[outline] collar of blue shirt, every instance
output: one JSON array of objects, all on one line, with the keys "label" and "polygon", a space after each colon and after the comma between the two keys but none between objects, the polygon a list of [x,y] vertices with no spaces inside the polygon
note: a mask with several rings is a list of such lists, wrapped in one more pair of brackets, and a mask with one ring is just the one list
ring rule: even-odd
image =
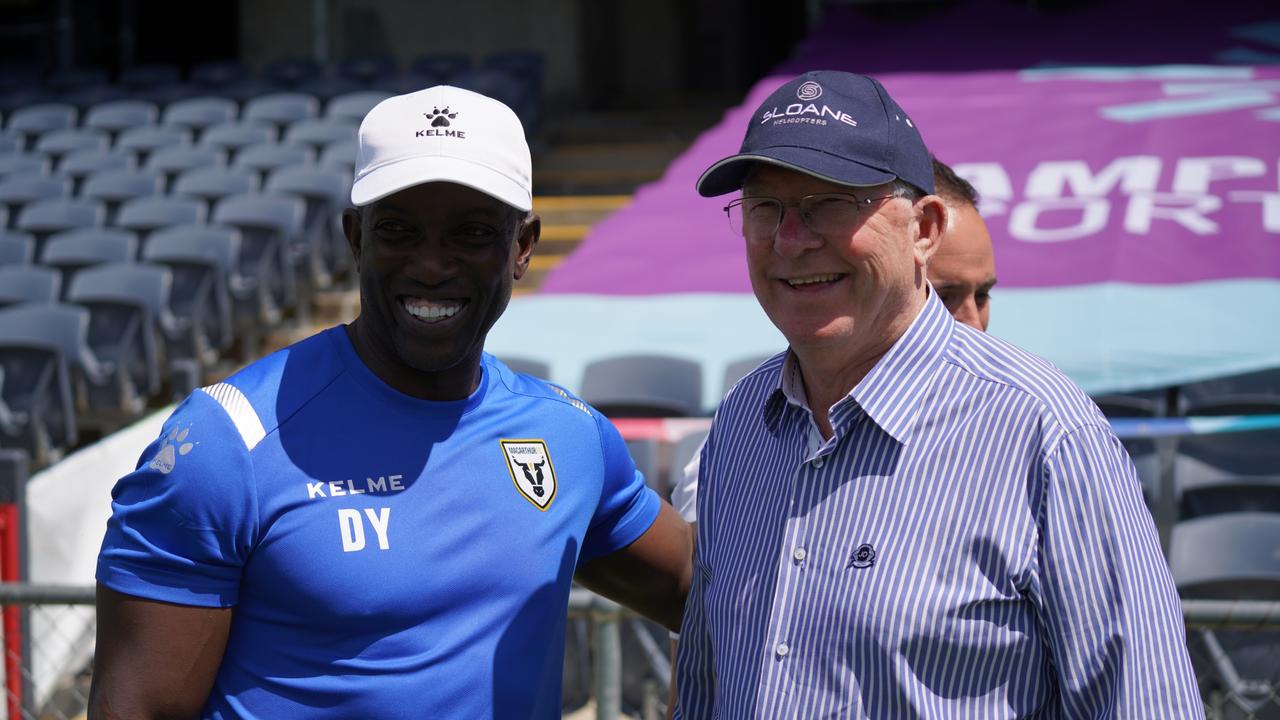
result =
[{"label": "collar of blue shirt", "polygon": [[[837,437],[863,412],[882,429],[902,445],[908,443],[924,397],[942,362],[956,323],[931,287],[923,307],[903,334],[848,395],[830,408],[829,416]],[[779,418],[787,402],[809,412],[795,354],[788,352],[780,371],[777,389],[766,399],[765,418]]]}]

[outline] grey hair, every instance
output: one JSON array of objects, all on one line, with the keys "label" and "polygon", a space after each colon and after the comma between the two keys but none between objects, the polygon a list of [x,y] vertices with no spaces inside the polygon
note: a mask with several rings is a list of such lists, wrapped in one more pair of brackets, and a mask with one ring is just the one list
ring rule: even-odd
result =
[{"label": "grey hair", "polygon": [[894,197],[902,197],[914,203],[927,195],[922,190],[903,180],[899,179],[895,179],[892,183],[890,189]]}]

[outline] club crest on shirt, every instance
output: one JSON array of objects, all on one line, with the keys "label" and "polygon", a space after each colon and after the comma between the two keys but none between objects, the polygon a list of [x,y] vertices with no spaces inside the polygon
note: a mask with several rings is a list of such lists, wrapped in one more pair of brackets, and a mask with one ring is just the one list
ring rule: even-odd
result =
[{"label": "club crest on shirt", "polygon": [[516,487],[523,496],[537,508],[544,511],[549,507],[556,494],[557,481],[551,459],[545,441],[538,439],[514,439],[500,441],[509,472]]}]

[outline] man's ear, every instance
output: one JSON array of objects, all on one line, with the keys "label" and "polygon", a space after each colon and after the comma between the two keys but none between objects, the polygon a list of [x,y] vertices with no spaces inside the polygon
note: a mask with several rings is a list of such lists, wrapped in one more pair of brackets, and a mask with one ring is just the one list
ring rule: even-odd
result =
[{"label": "man's ear", "polygon": [[518,280],[522,278],[527,271],[532,253],[540,237],[541,220],[537,214],[529,213],[520,223],[516,232],[516,258],[514,272],[514,279]]},{"label": "man's ear", "polygon": [[341,215],[342,227],[355,261],[355,267],[359,267],[362,245],[362,235],[361,216],[359,210],[355,208],[346,208]]},{"label": "man's ear", "polygon": [[949,209],[938,195],[928,195],[915,203],[917,232],[915,237],[913,250],[917,267],[924,268],[934,253],[939,249],[949,222]]}]

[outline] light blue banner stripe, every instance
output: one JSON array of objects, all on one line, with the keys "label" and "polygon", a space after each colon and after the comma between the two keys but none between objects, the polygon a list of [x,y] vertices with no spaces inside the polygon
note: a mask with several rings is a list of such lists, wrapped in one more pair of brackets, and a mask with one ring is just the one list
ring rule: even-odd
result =
[{"label": "light blue banner stripe", "polygon": [[1109,420],[1113,429],[1119,438],[1126,439],[1195,436],[1280,429],[1280,415],[1243,416],[1156,418],[1118,418]]}]

